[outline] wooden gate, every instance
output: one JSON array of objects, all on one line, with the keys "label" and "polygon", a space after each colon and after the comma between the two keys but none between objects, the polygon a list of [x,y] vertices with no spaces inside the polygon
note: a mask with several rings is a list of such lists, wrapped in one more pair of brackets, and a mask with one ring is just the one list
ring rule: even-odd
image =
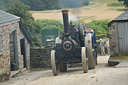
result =
[{"label": "wooden gate", "polygon": [[119,49],[120,53],[127,53],[128,51],[128,22],[121,22],[119,23],[118,24],[118,31],[119,45]]}]

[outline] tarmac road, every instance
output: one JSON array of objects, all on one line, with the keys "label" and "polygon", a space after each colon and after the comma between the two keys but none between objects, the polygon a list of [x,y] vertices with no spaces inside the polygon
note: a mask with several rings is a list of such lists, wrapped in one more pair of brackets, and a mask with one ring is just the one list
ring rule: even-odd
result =
[{"label": "tarmac road", "polygon": [[23,74],[20,76],[16,78],[12,78],[12,79],[6,82],[2,83],[0,83],[0,85],[128,85],[128,65],[124,67],[108,67],[107,64],[109,56],[99,56],[98,59],[98,66],[97,64],[96,69],[90,70],[89,69],[88,73],[83,73],[82,66],[81,64],[73,65],[74,66],[70,68],[69,67],[67,72],[59,73],[59,75],[54,77],[51,70],[39,71],[34,71],[32,72],[28,71]]}]

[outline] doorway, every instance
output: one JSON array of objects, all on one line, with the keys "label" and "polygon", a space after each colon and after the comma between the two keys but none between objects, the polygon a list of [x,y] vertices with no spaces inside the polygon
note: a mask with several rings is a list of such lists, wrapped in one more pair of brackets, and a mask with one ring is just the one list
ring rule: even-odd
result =
[{"label": "doorway", "polygon": [[26,68],[26,55],[25,42],[25,38],[21,39],[20,38],[20,43],[21,51],[21,55],[23,55],[23,67]]},{"label": "doorway", "polygon": [[128,30],[128,22],[121,22],[119,23],[118,24],[118,30],[119,44],[119,49],[120,53],[128,53],[128,32],[127,34]]},{"label": "doorway", "polygon": [[10,66],[12,72],[13,71],[20,69],[19,68],[18,62],[18,58],[17,45],[17,40],[16,31],[13,31],[10,35],[10,60],[11,58],[10,62],[11,68]]}]

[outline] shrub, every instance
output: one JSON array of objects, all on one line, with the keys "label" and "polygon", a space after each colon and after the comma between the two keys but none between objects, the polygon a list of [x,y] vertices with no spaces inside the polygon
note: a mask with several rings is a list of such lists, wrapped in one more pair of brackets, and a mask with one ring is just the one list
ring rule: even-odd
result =
[{"label": "shrub", "polygon": [[116,7],[123,6],[123,4],[121,3],[111,3],[113,4],[108,4],[108,6]]}]

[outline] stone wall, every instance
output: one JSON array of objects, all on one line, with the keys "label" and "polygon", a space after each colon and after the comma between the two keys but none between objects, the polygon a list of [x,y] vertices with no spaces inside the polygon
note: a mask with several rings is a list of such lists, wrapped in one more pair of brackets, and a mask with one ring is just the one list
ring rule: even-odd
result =
[{"label": "stone wall", "polygon": [[119,55],[119,51],[118,40],[118,25],[117,24],[119,23],[115,22],[113,23],[112,24],[110,28],[109,26],[109,35],[110,41],[109,39],[110,47],[110,51],[111,55],[115,56],[113,55]]},{"label": "stone wall", "polygon": [[1,46],[2,46],[0,49],[1,49],[0,62],[0,78],[1,80],[0,81],[3,81],[5,79],[4,75],[7,74],[5,75],[9,75],[10,69],[10,56],[9,58],[10,54],[9,45],[9,39],[10,41],[8,33],[8,29],[6,30],[5,28],[7,27],[5,26],[2,27],[0,27],[0,31],[2,38],[1,36],[2,43],[1,42],[0,44],[2,44]]},{"label": "stone wall", "polygon": [[[51,65],[50,61],[51,63],[50,59],[51,61],[50,54],[52,53],[50,53],[52,49],[53,48],[31,48],[30,53],[30,64],[31,68],[50,68],[51,66]],[[97,43],[97,49],[98,55],[99,55],[101,51],[100,52],[99,43]],[[107,54],[107,49],[105,49],[105,50]]]},{"label": "stone wall", "polygon": [[31,48],[30,55],[30,60],[31,68],[50,68],[51,66],[50,59],[51,61],[50,56],[52,48]]},{"label": "stone wall", "polygon": [[[0,62],[0,81],[2,81],[6,80],[10,78],[10,59],[11,61],[10,54],[10,34],[14,31],[16,31],[17,40],[16,38],[17,42],[18,57],[19,56],[21,56],[20,49],[20,45],[19,34],[19,30],[18,32],[19,28],[19,22],[17,21],[12,23],[11,23],[7,25],[1,26],[0,27],[0,33],[2,37],[1,40],[2,38],[2,43],[1,42],[0,44],[2,44],[2,46],[0,49],[1,49]],[[19,66],[20,68],[20,64],[19,62]]]}]

